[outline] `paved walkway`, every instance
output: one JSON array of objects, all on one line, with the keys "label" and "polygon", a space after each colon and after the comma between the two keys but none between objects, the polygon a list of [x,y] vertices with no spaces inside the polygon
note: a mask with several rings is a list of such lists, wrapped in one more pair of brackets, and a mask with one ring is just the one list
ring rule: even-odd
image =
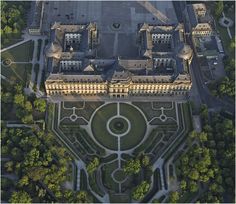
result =
[{"label": "paved walkway", "polygon": [[[228,34],[230,39],[232,39],[231,31],[230,30],[230,26],[226,26]],[[225,15],[223,11],[222,13],[223,17],[223,19],[228,19]],[[231,19],[230,18],[230,20],[231,20]]]},{"label": "paved walkway", "polygon": [[8,47],[1,49],[0,52],[1,53],[7,50],[15,47],[22,44],[27,42],[31,40],[32,39],[24,39],[24,40],[16,43]]},{"label": "paved walkway", "polygon": [[[106,100],[106,102],[93,112],[93,113],[89,120],[87,125],[80,126],[85,129],[86,129],[89,134],[95,143],[100,146],[106,150],[106,155],[113,154],[111,153],[115,153],[117,154],[118,166],[116,170],[121,168],[121,159],[122,161],[121,154],[123,153],[127,154],[132,155],[133,150],[143,143],[149,134],[151,130],[152,129],[147,120],[146,117],[140,109],[136,106],[134,107],[137,108],[142,113],[146,121],[147,127],[148,125],[147,131],[143,139],[140,143],[140,144],[128,150],[122,151],[121,152],[120,145],[120,137],[118,137],[118,149],[117,151],[111,150],[103,146],[99,143],[97,141],[92,134],[91,125],[92,120],[98,109],[112,102],[113,101],[107,102]],[[166,149],[160,156],[153,166],[153,169],[159,168],[160,169],[160,173],[162,190],[157,193],[154,197],[159,197],[169,192],[169,189],[167,184],[167,189],[165,189],[164,180],[165,179],[167,179],[166,183],[169,183],[169,178],[164,178],[164,174],[163,170],[164,160],[162,157],[171,147],[181,135],[181,134],[185,129],[185,124],[183,124],[183,128],[182,132],[175,137],[175,138]],[[173,106],[175,103],[176,115],[176,121],[179,127],[179,117],[183,117],[183,113],[181,108],[181,116],[178,115],[177,107],[177,103],[172,102],[172,108],[166,108],[166,110],[171,110],[175,107]],[[61,108],[64,108],[64,105],[62,106],[61,107],[61,103],[59,103],[58,114],[58,126],[60,122],[60,116]],[[120,113],[120,102],[116,101],[117,105],[117,115],[121,114]],[[77,167],[79,168],[77,169],[81,169],[83,168],[86,170],[85,166],[81,165]],[[78,173],[77,182],[81,181],[80,180],[80,176],[78,171]],[[74,114],[74,108],[65,108],[66,109],[72,109]],[[169,163],[171,163],[173,158],[174,157],[171,157]],[[167,171],[167,175],[165,176],[169,177],[169,171]],[[133,106],[135,106],[130,102],[127,103]],[[165,111],[161,108],[158,108],[158,110]],[[112,174],[111,176],[114,181],[114,175]],[[121,185],[119,185],[120,193],[121,191]],[[77,189],[79,188],[79,184],[77,183]],[[83,108],[85,104],[84,103],[82,108]],[[153,182],[153,178],[152,176],[152,180]]]},{"label": "paved walkway", "polygon": [[[36,96],[38,97],[42,97],[45,95],[44,93],[40,91],[40,86],[42,78],[42,74],[44,67],[44,53],[45,41],[47,38],[47,36],[33,36],[28,33],[27,28],[23,32],[23,36],[22,34],[23,40],[17,43],[5,48],[1,50],[0,49],[0,53],[15,47],[31,40],[32,40],[34,44],[34,48],[32,61],[26,62],[11,62],[14,64],[23,64],[32,63],[31,76],[30,82],[28,87],[25,88],[25,92],[28,96],[29,95],[34,92],[33,88],[36,81],[37,92],[36,90]],[[39,61],[37,58],[38,52],[38,40],[41,39],[42,39],[42,41],[40,53],[40,57]],[[39,69],[37,79],[35,79],[36,75],[34,68],[36,63],[40,64],[39,65]]]}]

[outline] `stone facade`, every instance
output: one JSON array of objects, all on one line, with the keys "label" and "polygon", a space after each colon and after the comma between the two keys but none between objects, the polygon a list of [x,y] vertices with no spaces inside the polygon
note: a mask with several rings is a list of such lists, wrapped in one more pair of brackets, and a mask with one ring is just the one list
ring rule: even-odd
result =
[{"label": "stone facade", "polygon": [[195,36],[208,36],[212,35],[213,31],[211,25],[211,19],[209,14],[207,11],[205,4],[201,4],[191,4],[187,6],[188,14],[189,14],[190,22],[192,29],[192,35]]},{"label": "stone facade", "polygon": [[[143,24],[138,27],[137,37],[140,41],[140,55],[135,59],[120,59],[119,57],[111,59],[98,59],[90,53],[96,53],[97,32],[95,24],[83,25],[74,25],[87,31],[85,32],[79,31],[73,28],[75,36],[79,36],[78,44],[83,47],[83,50],[77,50],[71,49],[66,52],[67,46],[63,41],[67,33],[74,37],[72,30],[65,25],[55,24],[52,29],[51,40],[57,47],[48,46],[45,51],[47,63],[51,71],[45,83],[47,96],[61,95],[62,96],[69,95],[92,96],[109,96],[113,98],[121,98],[131,96],[148,96],[173,95],[186,94],[190,91],[192,84],[189,72],[189,67],[192,57],[192,50],[185,44],[184,40],[183,25],[171,25],[163,26]],[[69,46],[74,47],[73,42],[70,37]],[[67,29],[64,33],[62,27]],[[84,41],[87,47],[83,45]]]}]

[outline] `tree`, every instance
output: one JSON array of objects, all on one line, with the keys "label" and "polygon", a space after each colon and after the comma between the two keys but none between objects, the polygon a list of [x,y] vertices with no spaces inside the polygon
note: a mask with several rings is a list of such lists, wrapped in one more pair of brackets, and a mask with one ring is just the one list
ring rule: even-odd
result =
[{"label": "tree", "polygon": [[33,180],[34,181],[38,181],[42,180],[47,173],[48,173],[48,169],[46,168],[38,167],[36,168],[31,168],[28,172],[27,174],[29,178]]},{"label": "tree", "polygon": [[9,34],[13,33],[12,32],[12,28],[7,25],[7,26],[4,27],[4,33]]},{"label": "tree", "polygon": [[183,191],[186,190],[187,184],[188,183],[184,180],[183,179],[180,183],[180,187],[182,191],[183,189]]},{"label": "tree", "polygon": [[222,15],[223,9],[224,8],[223,1],[220,1],[216,2],[215,6],[214,10],[215,8],[214,12],[217,18],[218,18]]},{"label": "tree", "polygon": [[88,164],[86,168],[89,174],[91,174],[96,170],[99,165],[99,163],[100,163],[98,158],[96,157],[92,160],[94,161],[92,161]]},{"label": "tree", "polygon": [[145,154],[142,158],[141,162],[144,167],[148,166],[150,162],[150,158],[146,155]]},{"label": "tree", "polygon": [[191,170],[189,173],[189,178],[193,180],[198,180],[199,176],[199,172],[198,171],[194,169],[195,170]]},{"label": "tree", "polygon": [[46,101],[42,99],[36,99],[34,102],[34,106],[36,109],[37,110],[40,112],[45,112],[46,108]]},{"label": "tree", "polygon": [[14,102],[15,104],[20,106],[23,107],[24,106],[25,98],[23,94],[16,94],[14,98]]},{"label": "tree", "polygon": [[205,132],[201,132],[200,134],[199,132],[199,139],[202,143],[203,142],[207,141],[207,134]]},{"label": "tree", "polygon": [[21,161],[23,158],[23,152],[21,151],[22,150],[16,147],[14,147],[11,151],[11,153],[13,160],[17,161]]},{"label": "tree", "polygon": [[198,191],[198,186],[196,182],[194,181],[190,181],[189,184],[190,192],[194,192]]},{"label": "tree", "polygon": [[231,51],[234,51],[235,49],[235,39],[236,41],[235,37],[233,37],[230,42],[230,45],[229,46]]},{"label": "tree", "polygon": [[14,87],[16,94],[22,94],[23,92],[23,90],[22,92],[23,88],[22,84],[18,84]]},{"label": "tree", "polygon": [[87,192],[83,191],[79,191],[76,196],[75,202],[78,203],[91,203],[92,201],[91,197],[89,196]]},{"label": "tree", "polygon": [[28,124],[33,122],[33,117],[30,113],[29,115],[27,115],[22,118],[22,122],[26,124]]},{"label": "tree", "polygon": [[16,191],[12,193],[10,200],[11,203],[31,203],[32,201],[31,197],[30,196],[27,192],[23,191]]},{"label": "tree", "polygon": [[20,187],[25,186],[27,186],[29,183],[29,177],[27,176],[23,176],[18,182],[18,184]]},{"label": "tree", "polygon": [[28,101],[27,100],[25,104],[25,108],[30,114],[32,111],[32,106],[30,102]]},{"label": "tree", "polygon": [[141,167],[140,160],[138,159],[134,160],[132,159],[130,160],[126,163],[124,168],[124,172],[128,174],[138,174],[141,169]]},{"label": "tree", "polygon": [[11,93],[9,92],[5,93],[3,93],[1,94],[1,98],[2,102],[7,103],[12,103],[13,99],[13,97]]},{"label": "tree", "polygon": [[179,199],[179,193],[177,192],[171,192],[169,196],[169,202],[172,203],[177,203],[177,202]]},{"label": "tree", "polygon": [[132,194],[132,198],[136,200],[142,200],[147,192],[149,191],[150,185],[147,181],[143,181],[140,185],[135,188]]},{"label": "tree", "polygon": [[5,163],[4,167],[5,167],[7,172],[13,172],[13,168],[14,164],[13,161],[9,161]]}]

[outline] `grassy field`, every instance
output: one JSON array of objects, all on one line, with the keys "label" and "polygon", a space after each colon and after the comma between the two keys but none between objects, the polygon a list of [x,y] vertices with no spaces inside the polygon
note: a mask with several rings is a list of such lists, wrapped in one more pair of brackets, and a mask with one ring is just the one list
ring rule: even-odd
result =
[{"label": "grassy field", "polygon": [[93,134],[95,138],[99,143],[108,148],[113,150],[117,150],[117,137],[114,136],[109,134],[109,133],[107,130],[106,126],[108,119],[117,114],[117,104],[113,103],[102,107],[102,108],[97,111],[92,121],[91,127],[92,129]]},{"label": "grassy field", "polygon": [[151,102],[133,102],[133,104],[142,110],[146,117],[148,121],[152,119],[153,117],[157,117],[161,115],[161,110],[153,110],[152,107]]},{"label": "grassy field", "polygon": [[15,62],[28,62],[32,60],[34,46],[33,41],[29,41],[27,42],[22,44],[16,47],[15,47],[3,52],[1,57],[2,59],[0,60],[10,59]]},{"label": "grassy field", "polygon": [[9,79],[11,83],[17,83],[21,82],[24,86],[29,82],[31,75],[32,65],[31,63],[29,64],[13,64],[8,67],[2,66],[1,69],[1,74]]},{"label": "grassy field", "polygon": [[115,177],[116,181],[118,181],[122,182],[126,177],[126,176],[123,170],[117,170],[114,174],[114,179]]},{"label": "grassy field", "polygon": [[107,164],[105,164],[102,168],[102,177],[103,183],[108,189],[112,191],[119,192],[119,187],[118,183],[117,183],[112,179],[111,174],[112,172],[118,168],[118,160],[115,161],[111,163]]},{"label": "grassy field", "polygon": [[142,140],[145,134],[146,130],[146,123],[142,115],[137,109],[130,105],[124,103],[120,103],[120,114],[125,117],[129,120],[131,124],[131,128],[130,132],[128,132],[126,136],[121,137],[120,143],[121,149],[122,150],[130,149],[130,148],[134,147],[139,144]]},{"label": "grassy field", "polygon": [[86,102],[85,104],[85,108],[80,110],[76,110],[75,112],[78,116],[82,116],[83,117],[87,120],[91,120],[90,119],[95,110],[103,104],[105,103],[103,102]]},{"label": "grassy field", "polygon": [[113,203],[130,203],[131,199],[129,195],[127,194],[110,194],[110,202]]},{"label": "grassy field", "polygon": [[42,43],[42,39],[38,39],[38,43],[37,54],[37,59],[39,62],[40,58],[41,47]]},{"label": "grassy field", "polygon": [[35,64],[34,68],[35,74],[35,83],[37,83],[38,74],[39,70],[39,64],[37,64],[39,63]]}]

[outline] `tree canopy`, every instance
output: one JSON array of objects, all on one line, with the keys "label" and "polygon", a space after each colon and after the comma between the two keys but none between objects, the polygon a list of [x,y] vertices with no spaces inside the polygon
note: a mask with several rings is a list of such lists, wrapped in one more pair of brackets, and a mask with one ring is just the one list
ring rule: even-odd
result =
[{"label": "tree canopy", "polygon": [[136,200],[142,200],[147,192],[148,192],[150,188],[150,184],[146,181],[143,181],[140,185],[135,188],[132,194],[132,198]]}]

